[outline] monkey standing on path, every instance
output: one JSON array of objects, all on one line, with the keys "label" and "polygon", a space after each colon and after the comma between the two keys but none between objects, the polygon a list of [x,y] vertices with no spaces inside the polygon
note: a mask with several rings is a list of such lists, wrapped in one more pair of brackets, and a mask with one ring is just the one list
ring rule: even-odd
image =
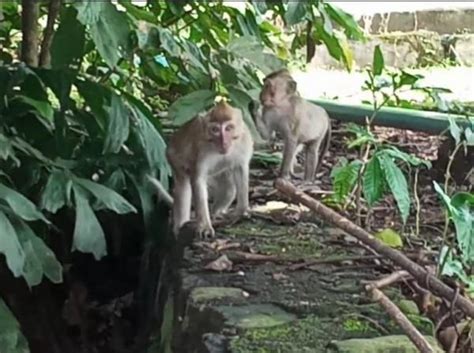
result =
[{"label": "monkey standing on path", "polygon": [[167,159],[172,169],[174,178],[173,197],[168,194],[156,179],[149,177],[149,181],[153,183],[165,201],[173,206],[173,231],[176,236],[181,226],[190,219],[191,211],[191,200],[196,214],[198,231],[200,237],[213,237],[215,233],[211,221],[208,203],[208,195],[214,199],[211,210],[214,216],[219,216],[225,213],[237,195],[237,203],[234,217],[240,217],[248,211],[249,203],[248,197],[249,189],[249,165],[253,150],[253,142],[249,129],[245,124],[240,110],[233,107],[222,101],[213,108],[206,114],[197,117],[180,127],[170,139],[166,153]]},{"label": "monkey standing on path", "polygon": [[[313,181],[316,174],[329,147],[331,136],[331,127],[329,117],[326,111],[321,107],[311,103],[300,97],[297,92],[297,85],[286,68],[272,73],[264,78],[264,85],[260,94],[260,101],[263,107],[257,108],[255,102],[249,103],[249,109],[258,130],[264,139],[268,140],[274,131],[278,132],[282,137],[284,142],[283,160],[280,173],[281,178],[289,178],[291,173],[298,146],[303,144],[305,148],[305,158],[304,181]],[[320,154],[319,150],[324,139],[326,140],[323,150]]]}]

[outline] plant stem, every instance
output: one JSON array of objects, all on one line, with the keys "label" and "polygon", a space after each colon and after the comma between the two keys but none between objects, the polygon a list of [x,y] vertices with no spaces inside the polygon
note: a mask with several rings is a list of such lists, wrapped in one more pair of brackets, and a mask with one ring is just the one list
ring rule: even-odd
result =
[{"label": "plant stem", "polygon": [[417,188],[418,188],[418,180],[419,170],[417,167],[415,171],[414,182],[414,197],[416,206],[415,223],[415,234],[418,238],[420,231],[420,214],[421,208],[420,201]]},{"label": "plant stem", "polygon": [[51,60],[51,55],[50,51],[54,35],[54,26],[55,22],[60,10],[61,6],[62,0],[50,0],[48,8],[48,13],[47,24],[43,33],[43,40],[41,46],[41,50],[39,60],[39,67],[49,67]]}]

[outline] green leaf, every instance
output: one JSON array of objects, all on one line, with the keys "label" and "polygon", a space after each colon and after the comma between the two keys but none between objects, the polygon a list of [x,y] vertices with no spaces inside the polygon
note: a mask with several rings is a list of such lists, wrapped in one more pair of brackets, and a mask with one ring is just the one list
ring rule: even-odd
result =
[{"label": "green leaf", "polygon": [[334,5],[332,3],[324,2],[324,7],[331,18],[333,20],[343,28],[344,28],[347,38],[351,39],[360,40],[364,38],[364,33],[359,25],[353,16]]},{"label": "green leaf", "polygon": [[294,0],[296,1],[289,1],[285,15],[285,20],[288,26],[291,26],[297,24],[301,22],[305,19],[307,12],[307,2],[303,1],[298,1]]},{"label": "green leaf", "polygon": [[0,253],[5,255],[6,261],[8,267],[15,277],[18,277],[22,274],[25,261],[25,254],[18,239],[17,234],[10,221],[4,213],[0,210]]},{"label": "green leaf", "polygon": [[54,35],[51,47],[51,64],[53,69],[61,69],[66,68],[73,64],[77,66],[83,57],[85,41],[85,27],[76,19],[77,12],[73,6],[65,7],[64,14],[61,19],[58,29]]},{"label": "green leaf", "polygon": [[363,178],[363,190],[364,196],[366,200],[370,207],[381,198],[384,190],[383,185],[384,182],[383,177],[383,173],[378,158],[375,154],[368,163],[367,163]]},{"label": "green leaf", "polygon": [[113,190],[105,186],[83,178],[77,178],[77,177],[73,179],[74,185],[79,185],[94,195],[98,199],[99,203],[95,209],[99,210],[104,208],[112,210],[119,214],[123,214],[132,212],[136,213],[137,211],[133,205],[132,205],[124,198],[119,194]]},{"label": "green leaf", "polygon": [[161,45],[171,56],[175,57],[179,57],[180,54],[182,50],[177,40],[177,37],[173,35],[171,31],[169,29],[163,28],[159,28],[159,32]]},{"label": "green leaf", "polygon": [[455,140],[456,144],[459,144],[461,141],[462,130],[456,122],[452,117],[449,117],[448,116],[450,133],[454,140]]},{"label": "green leaf", "polygon": [[267,10],[267,6],[265,1],[259,0],[252,0],[251,2],[254,7],[255,8],[257,9],[259,13],[264,14]]},{"label": "green leaf", "polygon": [[91,36],[101,56],[110,67],[115,67],[119,60],[122,56],[122,52],[128,49],[128,39],[130,32],[130,28],[127,19],[126,14],[117,10],[113,4],[108,2],[97,2],[91,0],[74,4],[78,10],[78,18],[81,23],[89,26]]},{"label": "green leaf", "polygon": [[109,110],[107,132],[104,144],[103,153],[118,153],[120,149],[127,139],[129,134],[129,118],[130,112],[123,100],[123,98],[113,93],[111,100],[111,106]]},{"label": "green leaf", "polygon": [[225,86],[229,93],[229,96],[236,107],[240,109],[243,115],[245,122],[250,129],[255,138],[257,135],[257,131],[253,120],[250,115],[248,111],[248,105],[252,99],[247,93],[238,87],[233,85]]},{"label": "green leaf", "polygon": [[20,167],[20,160],[16,157],[12,142],[4,135],[0,133],[0,159],[6,160],[11,159],[15,162],[16,167]]},{"label": "green leaf", "polygon": [[0,297],[0,352],[5,353],[29,353],[30,351],[27,342],[20,329],[20,325],[3,300]]},{"label": "green leaf", "polygon": [[16,95],[16,98],[34,108],[34,111],[40,115],[42,117],[46,119],[50,126],[51,126],[52,123],[54,118],[54,111],[50,103],[46,101],[42,101],[36,100],[26,96],[20,95]]},{"label": "green leaf", "polygon": [[400,234],[393,230],[389,228],[388,228],[374,234],[375,238],[376,238],[385,244],[393,248],[399,248],[403,247],[403,242],[401,237]]},{"label": "green leaf", "polygon": [[229,42],[226,49],[233,55],[239,58],[244,58],[254,65],[256,65],[264,74],[268,74],[273,71],[275,71],[284,67],[284,63],[274,55],[264,52],[264,47],[258,39],[257,37],[251,36],[243,36],[241,37],[236,37]]},{"label": "green leaf", "polygon": [[47,182],[41,198],[41,208],[46,210],[54,214],[60,209],[66,205],[68,205],[70,201],[72,182],[65,174],[59,171],[53,171],[50,175]]},{"label": "green leaf", "polygon": [[160,177],[163,181],[171,173],[165,153],[166,149],[166,145],[162,137],[155,126],[151,122],[152,117],[147,117],[149,112],[143,106],[142,108],[138,105],[132,105],[132,109],[137,121],[136,129],[134,130],[137,135],[147,160],[150,169],[158,168],[160,172]]},{"label": "green leaf", "polygon": [[430,161],[420,158],[412,154],[407,153],[400,150],[394,146],[389,146],[388,148],[383,150],[383,153],[389,155],[394,158],[401,160],[413,166],[418,166],[423,165],[430,169],[432,165]]},{"label": "green leaf", "polygon": [[182,97],[181,97],[172,104],[169,109],[169,117],[177,124],[181,125],[185,123],[194,118],[197,114],[210,107],[214,102],[216,96],[216,92],[209,90],[199,90],[191,93]]},{"label": "green leaf", "polygon": [[409,215],[410,207],[410,200],[409,191],[407,183],[405,176],[401,170],[388,155],[383,154],[379,154],[378,156],[382,169],[384,173],[385,179],[397,203],[403,222],[405,223]]},{"label": "green leaf", "polygon": [[76,219],[73,238],[72,250],[78,250],[85,253],[92,253],[95,259],[99,260],[107,254],[106,243],[104,232],[83,191],[80,187],[73,185],[76,210]]},{"label": "green leaf", "polygon": [[372,68],[372,70],[375,76],[377,76],[381,74],[384,68],[384,58],[382,52],[380,48],[380,45],[376,45],[374,52]]},{"label": "green leaf", "polygon": [[0,199],[3,199],[18,216],[27,221],[41,220],[48,224],[50,223],[31,201],[16,191],[7,187],[0,183]]},{"label": "green leaf", "polygon": [[62,267],[52,250],[46,245],[42,239],[38,237],[26,223],[17,218],[18,219],[12,219],[12,224],[18,236],[18,238],[25,253],[25,262],[23,270],[23,276],[30,287],[40,284],[44,275],[54,283],[61,283],[63,279],[62,274]]},{"label": "green leaf", "polygon": [[119,0],[118,3],[124,7],[130,15],[132,15],[135,19],[140,20],[142,20],[153,24],[157,23],[158,20],[156,16],[151,12],[144,10],[143,9],[132,4],[131,0]]},{"label": "green leaf", "polygon": [[347,162],[348,159],[342,158],[339,162],[333,169],[331,172],[331,176],[335,195],[336,199],[340,202],[343,202],[353,188],[357,180],[359,171],[362,166],[362,162],[359,160],[355,160],[350,163]]}]

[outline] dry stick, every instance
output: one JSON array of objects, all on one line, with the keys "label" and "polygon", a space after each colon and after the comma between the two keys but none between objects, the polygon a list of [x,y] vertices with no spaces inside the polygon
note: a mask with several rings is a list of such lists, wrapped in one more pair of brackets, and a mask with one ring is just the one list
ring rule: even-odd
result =
[{"label": "dry stick", "polygon": [[369,285],[365,288],[370,294],[372,300],[379,303],[385,310],[389,315],[403,330],[418,349],[421,353],[432,353],[435,351],[433,349],[425,338],[415,327],[400,310],[388,297],[383,294],[383,292],[376,288]]},{"label": "dry stick", "polygon": [[[456,295],[454,290],[429,273],[422,267],[408,258],[399,251],[385,245],[375,238],[369,233],[346,218],[314,199],[300,191],[289,182],[280,178],[275,181],[275,187],[281,192],[288,196],[294,201],[303,204],[319,215],[323,220],[331,223],[355,237],[372,248],[381,255],[385,256],[401,267],[406,270],[421,284],[423,284],[435,294],[452,302]],[[474,304],[469,300],[464,297],[459,296],[456,301],[456,306],[470,317],[474,319]]]},{"label": "dry stick", "polygon": [[400,271],[393,272],[393,273],[389,275],[378,280],[374,281],[371,282],[371,286],[375,288],[380,289],[387,286],[392,284],[401,280],[405,280],[411,278],[411,276],[408,272],[404,270],[400,270]]}]

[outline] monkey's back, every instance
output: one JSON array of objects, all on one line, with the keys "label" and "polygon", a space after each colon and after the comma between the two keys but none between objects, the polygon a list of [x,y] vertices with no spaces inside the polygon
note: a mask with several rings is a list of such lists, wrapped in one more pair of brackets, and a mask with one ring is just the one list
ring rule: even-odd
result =
[{"label": "monkey's back", "polygon": [[301,143],[312,141],[323,137],[328,131],[330,122],[328,112],[320,106],[301,98],[300,104],[295,107],[300,111],[294,111],[304,117],[297,122],[297,129],[299,133],[299,138]]}]

